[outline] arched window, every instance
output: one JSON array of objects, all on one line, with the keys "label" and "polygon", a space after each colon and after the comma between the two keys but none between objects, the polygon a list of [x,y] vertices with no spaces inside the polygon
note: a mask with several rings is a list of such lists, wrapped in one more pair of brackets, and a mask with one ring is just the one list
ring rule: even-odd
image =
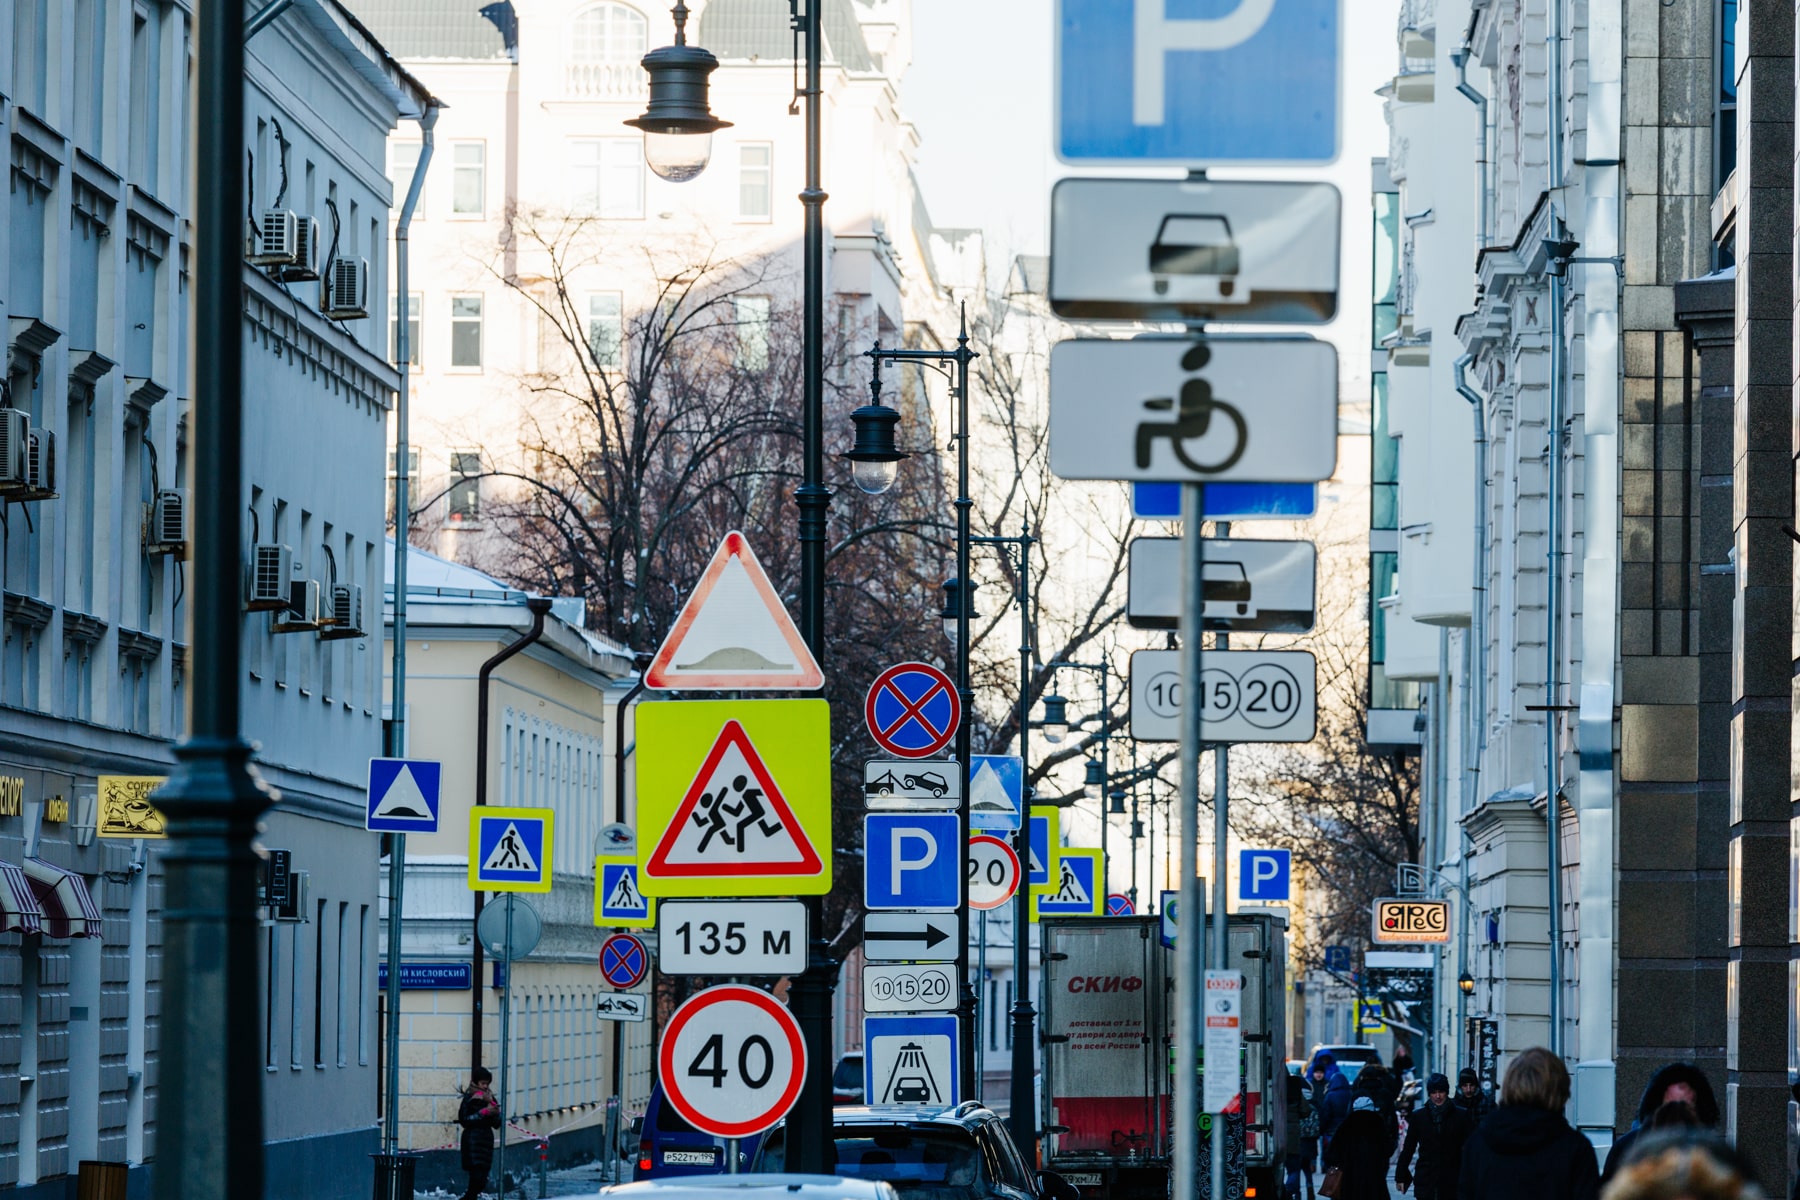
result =
[{"label": "arched window", "polygon": [[596,99],[631,98],[644,94],[645,78],[639,62],[648,49],[646,19],[636,10],[622,3],[602,2],[579,11],[572,22],[570,43],[569,92],[576,97]]}]

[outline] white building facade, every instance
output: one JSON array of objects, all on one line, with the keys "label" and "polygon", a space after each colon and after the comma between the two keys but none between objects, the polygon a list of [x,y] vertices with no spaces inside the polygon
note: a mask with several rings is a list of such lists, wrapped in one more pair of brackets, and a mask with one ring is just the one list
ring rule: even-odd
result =
[{"label": "white building facade", "polygon": [[[0,225],[0,291],[7,315],[7,428],[24,417],[39,449],[36,479],[5,482],[4,626],[0,673],[0,858],[39,880],[47,865],[65,877],[60,897],[91,895],[92,914],[65,919],[53,897],[10,891],[0,951],[0,1182],[23,1195],[66,1196],[83,1160],[131,1174],[156,1162],[159,1026],[172,1019],[160,1006],[161,855],[155,838],[106,837],[108,818],[142,819],[115,779],[165,776],[188,704],[185,491],[193,371],[188,352],[193,195],[192,6],[182,0],[14,0],[0,7],[0,114],[12,160],[10,218]],[[259,770],[282,797],[266,818],[263,845],[291,852],[290,902],[265,912],[264,1013],[269,1195],[366,1196],[376,1139],[375,846],[359,826],[368,759],[381,745],[380,642],[349,620],[328,637],[304,581],[380,595],[382,440],[397,377],[383,356],[383,315],[332,321],[320,309],[320,284],[245,265],[246,493],[257,541],[289,547],[299,609],[245,614],[244,736],[259,744]],[[422,112],[426,94],[334,0],[299,0],[248,48],[246,133],[257,206],[280,205],[338,230],[337,255],[366,261],[372,283],[386,278],[386,137],[397,121]]]}]

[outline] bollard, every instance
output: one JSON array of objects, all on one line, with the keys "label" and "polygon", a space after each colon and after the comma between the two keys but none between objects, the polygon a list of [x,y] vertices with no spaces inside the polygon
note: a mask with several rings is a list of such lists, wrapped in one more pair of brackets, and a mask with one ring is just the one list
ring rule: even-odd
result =
[{"label": "bollard", "polygon": [[547,1140],[540,1140],[538,1144],[539,1154],[538,1172],[539,1182],[539,1200],[544,1200],[547,1196]]}]

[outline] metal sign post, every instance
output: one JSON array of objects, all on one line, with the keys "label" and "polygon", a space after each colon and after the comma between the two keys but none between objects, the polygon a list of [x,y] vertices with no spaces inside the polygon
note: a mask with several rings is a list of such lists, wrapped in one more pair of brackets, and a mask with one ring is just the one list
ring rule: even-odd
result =
[{"label": "metal sign post", "polygon": [[[1175,1038],[1174,1133],[1174,1200],[1197,1200],[1196,1166],[1199,1158],[1199,1104],[1198,1049],[1200,1038],[1200,937],[1176,938],[1177,1006]],[[1181,667],[1182,685],[1187,694],[1199,695],[1202,662],[1202,609],[1204,484],[1183,485]],[[1182,708],[1179,759],[1179,908],[1184,915],[1204,912],[1197,869],[1200,732],[1201,705],[1187,705]],[[1190,928],[1197,933],[1204,923],[1190,920]],[[1222,1156],[1215,1148],[1214,1161],[1222,1164]]]},{"label": "metal sign post", "polygon": [[508,1073],[510,1040],[511,978],[510,966],[512,953],[515,894],[509,891],[505,895],[505,943],[501,949],[500,964],[506,983],[501,1002],[500,1055],[500,1076],[498,1094],[498,1104],[501,1123],[496,1154],[496,1174],[498,1191],[503,1200],[506,1193],[505,1153],[508,1117]]},{"label": "metal sign post", "polygon": [[[1213,905],[1213,928],[1210,948],[1211,969],[1218,972],[1228,970],[1227,858],[1229,790],[1229,744],[1221,742],[1215,746]],[[1211,1131],[1211,1198],[1221,1200],[1225,1195],[1225,1175],[1227,1148],[1227,1121],[1215,1118]],[[1202,593],[1203,570],[1197,568],[1189,580],[1191,611],[1197,618],[1205,609]],[[1232,1073],[1234,1085],[1240,1067],[1238,1054],[1231,1054],[1229,1064],[1206,1063],[1209,1074],[1223,1066]],[[1198,620],[1184,630],[1184,636],[1191,636],[1197,646],[1202,636]],[[1228,649],[1229,635],[1221,631],[1215,637],[1215,650]],[[1217,526],[1219,537],[1229,533],[1229,524],[1221,521]],[[1196,565],[1203,569],[1203,550]],[[1192,524],[1196,537],[1199,523],[1196,519]],[[1189,694],[1199,696],[1201,690],[1194,688]],[[1199,655],[1197,649],[1193,660],[1198,665]],[[1200,719],[1197,715],[1193,720],[1197,726]],[[1205,706],[1195,704],[1197,712]],[[1234,1086],[1230,1090],[1234,1095],[1238,1089]]]}]

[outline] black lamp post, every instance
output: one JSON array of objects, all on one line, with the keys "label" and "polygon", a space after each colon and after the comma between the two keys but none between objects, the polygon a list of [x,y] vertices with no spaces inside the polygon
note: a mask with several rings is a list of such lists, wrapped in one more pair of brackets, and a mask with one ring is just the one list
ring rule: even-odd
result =
[{"label": "black lamp post", "polygon": [[1459,977],[1458,982],[1458,986],[1460,990],[1465,996],[1472,995],[1475,989],[1475,979],[1471,974],[1465,971]]},{"label": "black lamp post", "polygon": [[843,456],[852,461],[852,480],[865,494],[878,495],[890,490],[896,480],[899,462],[910,456],[896,448],[895,431],[900,418],[898,412],[881,402],[880,363],[877,359],[872,377],[870,402],[851,413],[854,430],[853,448]]},{"label": "black lamp post", "polygon": [[1069,731],[1069,722],[1067,716],[1067,701],[1064,697],[1054,694],[1046,694],[1042,699],[1044,714],[1042,721],[1038,723],[1043,730],[1047,741],[1053,744],[1060,743]]},{"label": "black lamp post", "polygon": [[[964,585],[961,579],[949,579],[942,586],[944,601],[940,616],[945,635],[953,645],[959,644],[962,616],[965,610]],[[975,583],[967,586],[966,611],[970,620],[979,619],[980,614],[974,610]]]},{"label": "black lamp post", "polygon": [[1116,788],[1109,793],[1110,806],[1108,811],[1112,815],[1126,815],[1127,811],[1125,805],[1126,793],[1122,790]]},{"label": "black lamp post", "polygon": [[[817,3],[809,3],[804,14],[795,6],[791,22],[804,41],[805,186],[799,197],[803,207],[802,483],[795,493],[801,554],[800,631],[816,661],[825,669],[825,537],[831,491],[823,483],[823,345],[824,250],[822,207],[827,197],[820,180],[823,37]],[[808,897],[808,966],[789,988],[789,1007],[800,1026],[807,1050],[806,1078],[786,1124],[787,1163],[793,1171],[828,1175],[833,1121],[830,1080],[833,1067],[831,1002],[839,964],[829,956],[820,897]],[[676,21],[676,44],[647,54],[642,64],[650,75],[650,103],[645,115],[627,123],[644,130],[646,163],[662,177],[677,181],[695,178],[710,156],[711,132],[728,124],[713,117],[707,103],[707,78],[717,65],[716,57],[685,42],[686,6],[679,0],[672,11]]]},{"label": "black lamp post", "polygon": [[623,123],[643,130],[645,163],[660,177],[677,183],[700,176],[709,162],[713,131],[732,125],[713,116],[708,105],[709,76],[719,65],[715,56],[702,48],[687,46],[685,31],[688,8],[679,1],[672,10],[675,23],[675,44],[651,51],[640,62],[649,75],[649,101],[645,114]]}]

